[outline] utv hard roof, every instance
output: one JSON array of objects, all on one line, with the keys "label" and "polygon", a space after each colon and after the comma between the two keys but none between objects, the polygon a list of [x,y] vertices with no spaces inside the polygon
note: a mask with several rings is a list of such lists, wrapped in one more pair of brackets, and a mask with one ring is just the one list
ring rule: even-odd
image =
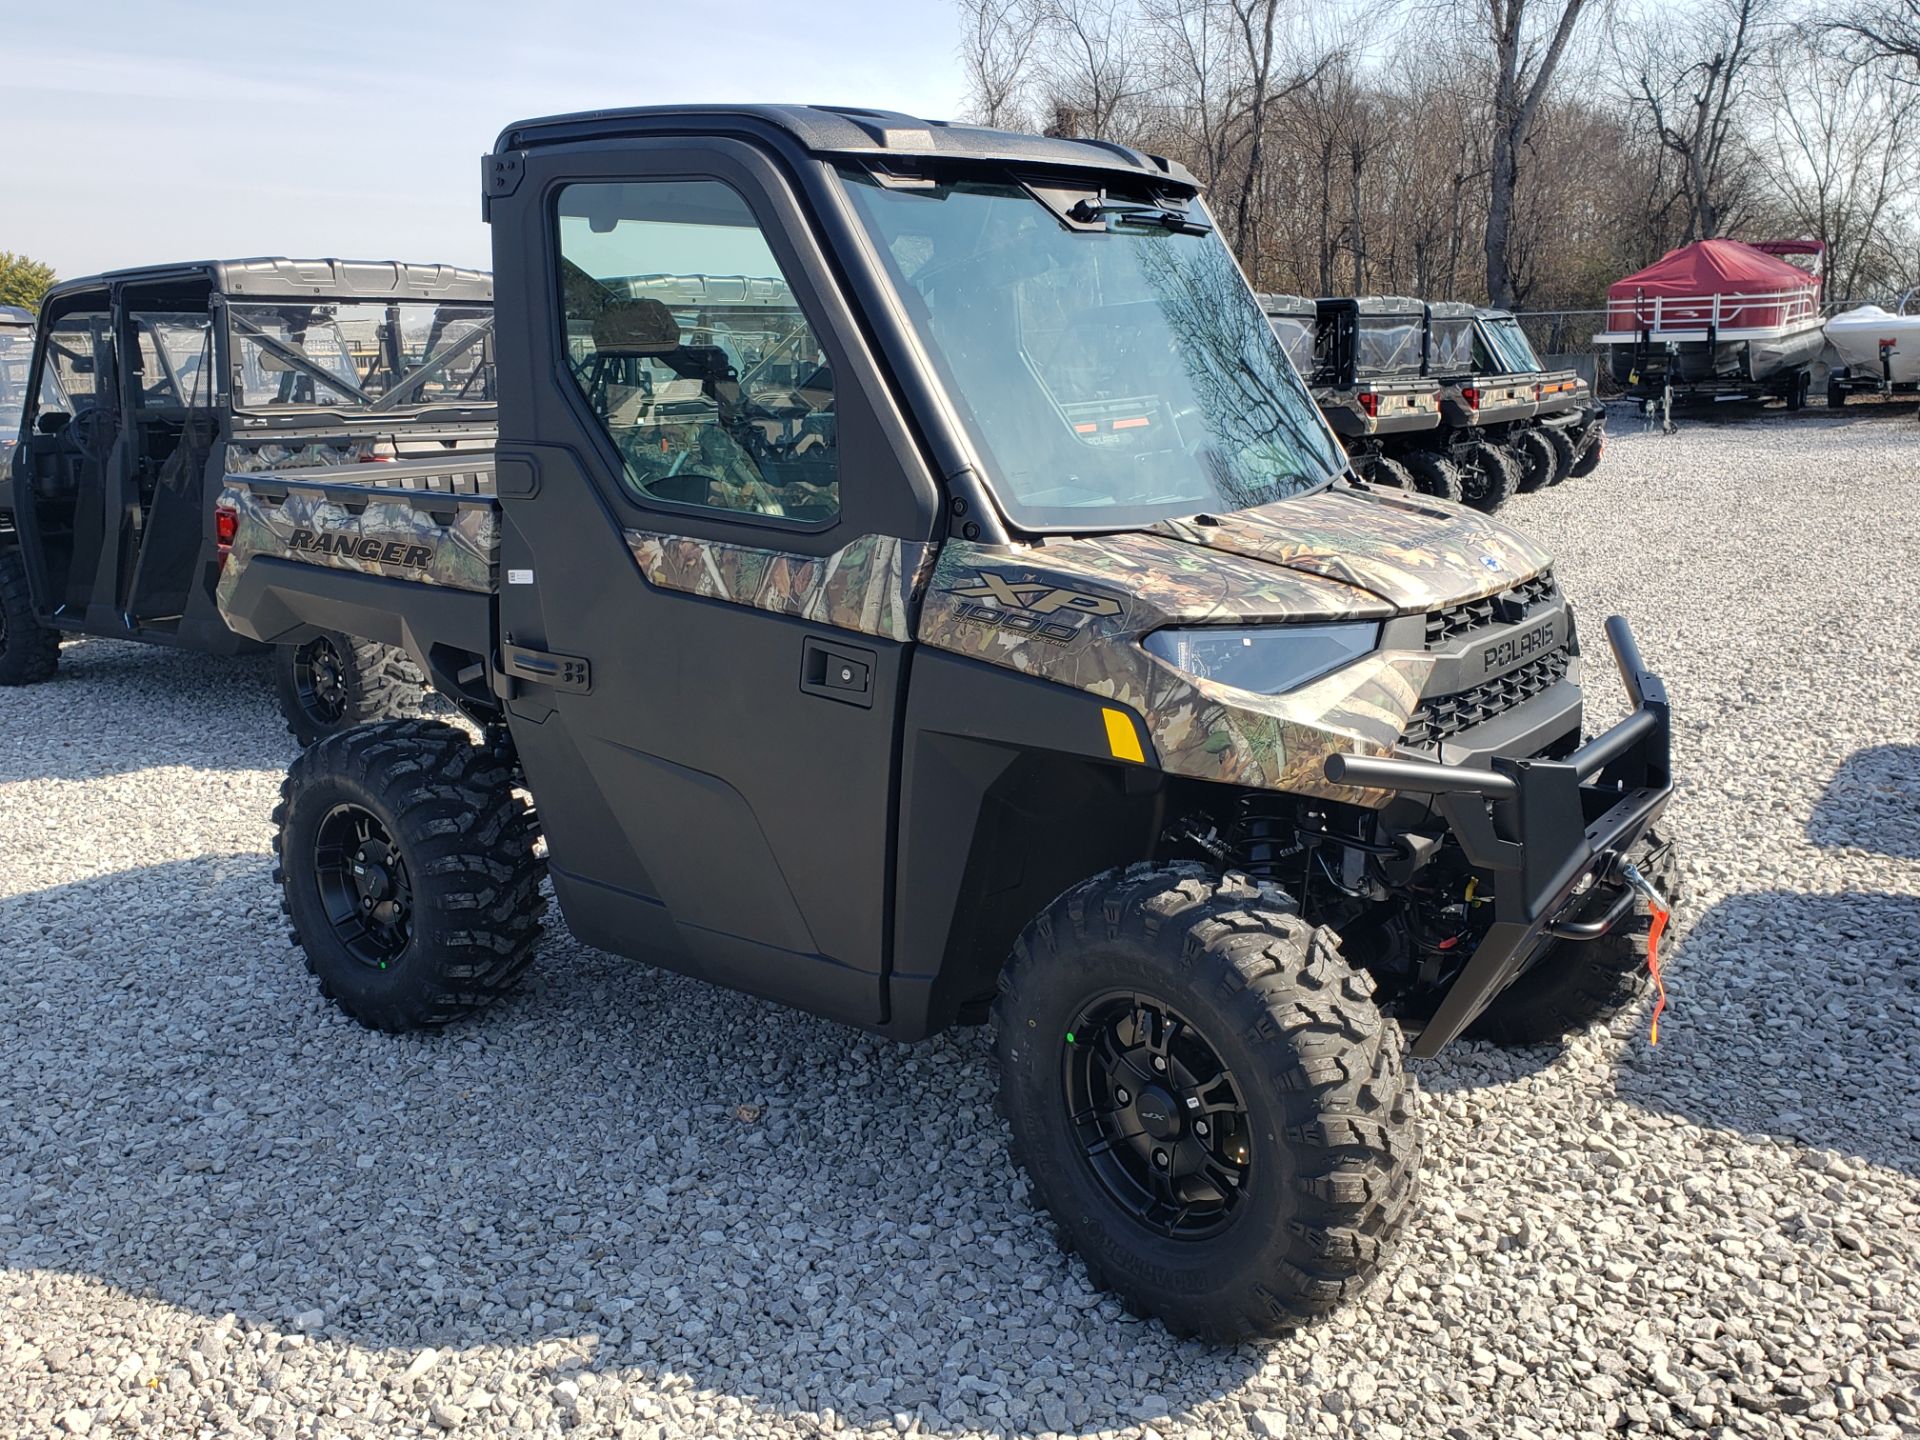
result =
[{"label": "utv hard roof", "polygon": [[[495,144],[495,156],[536,146],[633,135],[782,132],[810,154],[884,161],[937,159],[992,162],[1116,172],[1197,190],[1193,175],[1180,163],[1109,142],[1089,139],[1062,139],[928,120],[896,112],[847,107],[788,105],[691,105],[601,110],[519,121],[505,128]],[[488,179],[490,193],[501,193],[499,178]],[[498,177],[499,171],[489,164],[489,177]]]},{"label": "utv hard roof", "polygon": [[1414,297],[1402,296],[1367,296],[1356,298],[1354,302],[1359,312],[1365,315],[1424,315],[1427,308],[1426,302]]},{"label": "utv hard roof", "polygon": [[261,257],[244,259],[195,261],[130,268],[60,282],[47,294],[50,303],[82,291],[126,284],[138,285],[197,280],[207,281],[215,292],[227,295],[266,298],[408,299],[446,301],[492,302],[491,273],[447,265],[400,262]]},{"label": "utv hard roof", "polygon": [[1317,305],[1313,299],[1291,294],[1269,293],[1256,296],[1264,314],[1271,317],[1288,316],[1311,318],[1316,315]]},{"label": "utv hard roof", "polygon": [[1485,313],[1478,307],[1468,302],[1456,301],[1429,302],[1428,309],[1433,317],[1445,319],[1468,319],[1477,318]]}]

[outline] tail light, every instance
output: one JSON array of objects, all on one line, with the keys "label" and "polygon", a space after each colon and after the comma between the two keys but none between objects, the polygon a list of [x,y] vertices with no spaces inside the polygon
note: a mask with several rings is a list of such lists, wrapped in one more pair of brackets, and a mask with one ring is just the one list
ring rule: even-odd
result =
[{"label": "tail light", "polygon": [[237,507],[223,503],[216,506],[215,515],[215,530],[216,550],[223,567],[228,556],[237,533],[238,523]]},{"label": "tail light", "polygon": [[1378,413],[1379,398],[1377,394],[1372,392],[1361,392],[1358,396],[1358,402],[1363,411],[1370,417],[1377,417]]},{"label": "tail light", "polygon": [[1471,386],[1461,388],[1461,396],[1468,408],[1478,410],[1483,394],[1479,388]]}]

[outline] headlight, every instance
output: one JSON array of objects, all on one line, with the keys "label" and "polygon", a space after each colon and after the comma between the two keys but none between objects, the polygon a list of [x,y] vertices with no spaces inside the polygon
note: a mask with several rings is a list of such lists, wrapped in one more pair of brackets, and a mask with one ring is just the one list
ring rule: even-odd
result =
[{"label": "headlight", "polygon": [[1161,630],[1150,633],[1141,642],[1148,652],[1173,667],[1194,676],[1255,693],[1274,695],[1294,689],[1375,650],[1380,632],[1379,624],[1349,622],[1311,625],[1271,625],[1243,628],[1211,627]]}]

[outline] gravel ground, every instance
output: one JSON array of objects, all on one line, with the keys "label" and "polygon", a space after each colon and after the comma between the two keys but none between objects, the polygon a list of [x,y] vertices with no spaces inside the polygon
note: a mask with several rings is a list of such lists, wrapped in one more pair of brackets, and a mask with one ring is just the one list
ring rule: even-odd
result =
[{"label": "gravel ground", "polygon": [[[0,1343],[0,1432],[192,1436],[1029,1434],[1496,1437],[1625,1432],[1889,1436],[1920,1431],[1920,703],[1920,510],[1905,504],[1920,446],[1911,418],[1813,416],[1617,437],[1598,476],[1515,502],[1511,518],[1549,541],[1593,638],[1604,613],[1626,611],[1677,700],[1680,831],[1691,893],[1658,1049],[1638,1013],[1561,1051],[1502,1053],[1467,1043],[1422,1070],[1429,1152],[1424,1209],[1383,1281],[1351,1312],[1287,1341],[1222,1351],[1176,1341],[1087,1289],[1010,1167],[984,1032],[903,1048],[584,949],[551,924],[532,983],[499,1010],[435,1038],[380,1038],[326,1008],[285,943],[268,874],[268,814],[288,751],[261,668],[102,642],[69,646],[58,683],[0,697]],[[1593,666],[1597,708],[1621,704],[1609,666]]]}]

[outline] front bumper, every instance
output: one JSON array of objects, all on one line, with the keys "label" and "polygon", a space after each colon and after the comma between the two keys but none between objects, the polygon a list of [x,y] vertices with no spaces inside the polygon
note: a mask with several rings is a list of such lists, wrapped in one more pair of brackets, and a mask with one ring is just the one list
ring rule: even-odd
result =
[{"label": "front bumper", "polygon": [[[1555,940],[1585,943],[1608,934],[1631,914],[1634,899],[1621,870],[1627,855],[1663,812],[1672,796],[1669,704],[1663,682],[1645,668],[1627,622],[1617,615],[1606,622],[1606,633],[1634,709],[1629,717],[1562,760],[1493,758],[1487,770],[1413,760],[1334,755],[1324,764],[1327,778],[1337,784],[1431,796],[1470,864],[1494,875],[1493,922],[1411,1047],[1415,1057],[1429,1058],[1458,1036],[1521,971],[1541,946]],[[1593,889],[1611,898],[1597,919],[1573,919],[1596,908]]]}]

